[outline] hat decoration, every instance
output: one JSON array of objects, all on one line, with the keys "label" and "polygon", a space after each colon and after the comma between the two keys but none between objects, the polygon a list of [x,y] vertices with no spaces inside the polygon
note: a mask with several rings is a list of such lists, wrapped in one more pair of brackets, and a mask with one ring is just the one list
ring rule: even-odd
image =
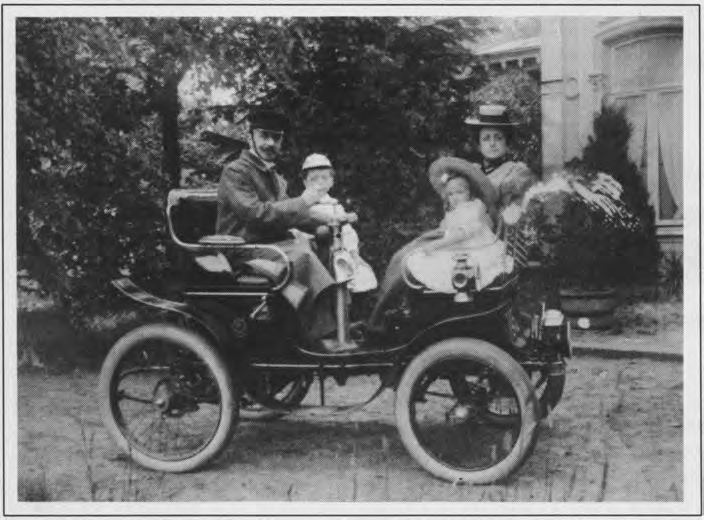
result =
[{"label": "hat decoration", "polygon": [[496,190],[491,182],[478,165],[456,157],[441,157],[432,163],[428,170],[429,181],[437,193],[442,196],[444,188],[451,178],[458,177],[464,177],[469,182],[471,190],[485,203],[488,208],[494,208],[498,198]]},{"label": "hat decoration", "polygon": [[507,107],[503,105],[490,104],[492,105],[483,105],[478,108],[478,118],[467,118],[465,121],[466,124],[473,127],[515,127],[519,123],[511,122],[508,116]]}]

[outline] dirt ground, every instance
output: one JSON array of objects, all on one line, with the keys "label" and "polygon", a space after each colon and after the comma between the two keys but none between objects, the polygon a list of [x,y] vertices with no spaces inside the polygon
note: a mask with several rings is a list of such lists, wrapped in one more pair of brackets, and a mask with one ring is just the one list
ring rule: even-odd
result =
[{"label": "dirt ground", "polygon": [[[336,501],[682,501],[682,366],[674,362],[583,357],[570,361],[564,399],[543,424],[535,453],[505,484],[488,486],[452,486],[429,475],[407,454],[396,432],[393,414],[393,393],[388,391],[361,411],[333,416],[309,411],[270,422],[242,421],[228,449],[214,464],[196,473],[178,475],[154,473],[134,466],[119,452],[101,424],[95,394],[97,374],[49,375],[36,371],[19,374],[19,480],[21,496],[42,500],[194,501],[281,500]],[[361,397],[371,391],[372,381],[361,378],[336,391],[338,396]],[[308,399],[314,401],[318,391],[314,385]]]}]

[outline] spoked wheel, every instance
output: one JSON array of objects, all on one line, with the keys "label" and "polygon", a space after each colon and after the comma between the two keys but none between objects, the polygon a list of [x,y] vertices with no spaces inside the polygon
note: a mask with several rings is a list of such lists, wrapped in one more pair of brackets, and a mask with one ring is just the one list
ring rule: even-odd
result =
[{"label": "spoked wheel", "polygon": [[256,372],[246,386],[246,392],[241,401],[241,417],[249,420],[274,418],[289,410],[296,408],[305,398],[314,379],[313,375],[309,373],[289,374],[266,372]]},{"label": "spoked wheel", "polygon": [[102,416],[107,429],[120,446],[139,464],[158,471],[183,472],[199,468],[218,455],[227,445],[238,419],[238,400],[228,371],[217,352],[201,336],[167,323],[138,327],[120,339],[107,356],[100,374],[99,393]]},{"label": "spoked wheel", "polygon": [[[565,383],[565,360],[561,357],[559,360],[541,370],[532,370],[529,376],[532,382],[538,402],[541,418],[546,418],[560,401],[564,391]],[[508,424],[518,421],[518,404],[514,396],[503,391],[499,388],[495,390],[487,403],[487,419],[500,424]],[[453,390],[457,386],[453,384]]]},{"label": "spoked wheel", "polygon": [[[492,483],[503,479],[519,467],[531,452],[536,441],[539,411],[531,383],[522,367],[509,355],[494,345],[479,340],[464,338],[455,338],[442,341],[424,351],[409,364],[401,379],[396,396],[396,417],[401,438],[407,449],[417,462],[433,475],[449,481],[476,484]],[[518,405],[517,420],[504,424],[498,424],[488,418],[487,405],[495,394],[510,396]]]}]

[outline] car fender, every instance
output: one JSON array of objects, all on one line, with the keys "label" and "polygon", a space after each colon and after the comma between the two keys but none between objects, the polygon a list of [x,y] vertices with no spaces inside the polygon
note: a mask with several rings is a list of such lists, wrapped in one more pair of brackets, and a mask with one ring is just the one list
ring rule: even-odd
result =
[{"label": "car fender", "polygon": [[226,345],[234,344],[235,339],[224,324],[219,320],[206,314],[188,303],[169,300],[154,295],[141,288],[127,277],[111,281],[113,285],[124,295],[133,300],[144,305],[177,314],[195,323],[197,328],[215,342],[215,346],[220,350]]},{"label": "car fender", "polygon": [[[503,302],[495,307],[479,313],[473,313],[455,316],[439,321],[419,333],[408,343],[407,352],[414,355],[437,342],[450,337],[469,337],[484,340],[496,345],[512,355],[516,354],[515,347],[506,341],[502,341],[496,327],[501,326],[497,319],[511,302]],[[496,326],[491,324],[493,320],[497,320]]]}]

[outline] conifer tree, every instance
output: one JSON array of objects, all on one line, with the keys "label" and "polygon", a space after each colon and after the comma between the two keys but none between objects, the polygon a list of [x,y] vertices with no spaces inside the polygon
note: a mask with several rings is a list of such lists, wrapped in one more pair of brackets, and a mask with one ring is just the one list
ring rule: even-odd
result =
[{"label": "conifer tree", "polygon": [[643,281],[652,281],[657,272],[658,263],[660,258],[660,248],[657,240],[655,212],[649,201],[649,194],[645,182],[645,172],[628,157],[628,145],[632,132],[632,128],[623,107],[619,107],[604,105],[593,121],[593,134],[583,152],[583,161],[588,170],[605,172],[613,176],[623,187],[622,199],[629,209],[638,217],[642,230],[637,248],[638,254],[631,256],[632,267]]}]

